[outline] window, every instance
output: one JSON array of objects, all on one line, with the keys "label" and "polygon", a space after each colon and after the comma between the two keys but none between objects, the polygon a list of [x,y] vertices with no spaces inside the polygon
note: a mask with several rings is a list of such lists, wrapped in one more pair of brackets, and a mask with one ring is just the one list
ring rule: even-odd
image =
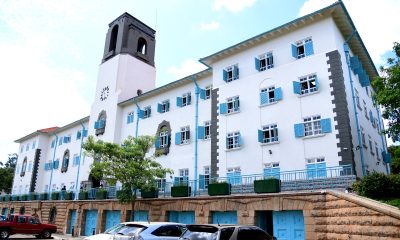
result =
[{"label": "window", "polygon": [[369,120],[367,108],[366,103],[363,99],[363,103],[364,113],[365,117]]},{"label": "window", "polygon": [[361,107],[359,93],[355,88],[355,93],[357,106],[361,111],[362,108]]},{"label": "window", "polygon": [[301,91],[300,95],[308,94],[309,93],[316,92],[318,89],[317,81],[317,77],[314,73],[314,75],[311,75],[300,78],[300,91]]},{"label": "window", "polygon": [[360,126],[361,137],[363,146],[366,148],[367,148],[365,135],[364,128]]},{"label": "window", "polygon": [[379,154],[380,156],[378,148],[378,144],[375,142],[375,151],[377,158],[378,161],[380,161],[380,157]]},{"label": "window", "polygon": [[31,160],[28,164],[28,172],[31,172],[32,168],[32,162]]},{"label": "window", "polygon": [[205,99],[210,99],[211,98],[212,86],[213,85],[208,85],[210,86],[205,87]]},{"label": "window", "polygon": [[167,130],[163,131],[161,131],[159,135],[159,148],[164,148],[168,147],[168,141],[169,135]]},{"label": "window", "polygon": [[69,159],[70,157],[69,150],[66,150],[64,153],[64,154],[62,162],[61,172],[64,173],[62,172],[67,172],[69,164]]},{"label": "window", "polygon": [[365,88],[367,96],[371,96],[369,94],[369,90],[367,85]]},{"label": "window", "polygon": [[277,124],[270,124],[272,125],[267,125],[262,127],[262,130],[258,130],[258,142],[263,143],[268,143],[277,142],[278,140],[278,131]]},{"label": "window", "polygon": [[33,141],[32,145],[32,149],[35,149],[36,147],[36,141]]},{"label": "window", "polygon": [[273,68],[273,57],[272,52],[268,52],[268,53],[260,55],[258,58],[255,58],[255,64],[256,70],[260,71],[264,71],[267,69]]},{"label": "window", "polygon": [[211,126],[211,121],[208,121],[204,122],[204,139],[210,139],[211,135],[210,136]]},{"label": "window", "polygon": [[187,168],[183,169],[179,169],[179,176],[182,176],[180,177],[185,176],[189,176],[189,169]]},{"label": "window", "polygon": [[23,161],[21,170],[20,175],[22,178],[24,176],[26,171],[27,165],[27,157],[25,157]]},{"label": "window", "polygon": [[174,178],[174,186],[181,185],[188,185],[189,181],[188,176],[189,178],[189,169],[187,168],[183,168],[185,169],[180,169],[178,170],[179,174],[179,176]]},{"label": "window", "polygon": [[264,178],[273,178],[280,179],[280,166],[279,162],[272,162],[264,164],[264,170],[263,172]]},{"label": "window", "polygon": [[53,162],[52,167],[54,169],[58,169],[59,167],[59,162],[60,162],[58,158]]},{"label": "window", "polygon": [[71,135],[67,135],[63,137],[63,142],[66,143],[70,143],[71,141]]},{"label": "window", "polygon": [[237,185],[241,184],[241,168],[239,167],[236,167],[232,168],[228,168],[227,171],[227,176],[228,182],[232,185]]},{"label": "window", "polygon": [[199,174],[199,188],[202,189],[207,189],[210,181],[210,166],[205,166],[204,169],[204,175]]},{"label": "window", "polygon": [[307,171],[307,176],[309,179],[312,178],[325,178],[327,174],[325,158],[323,157],[319,157],[317,158],[310,158],[306,159]]},{"label": "window", "polygon": [[282,92],[281,88],[276,88],[273,86],[272,86],[265,88],[261,89],[260,96],[260,104],[263,105],[269,104],[273,103],[282,99]]},{"label": "window", "polygon": [[312,38],[308,38],[301,40],[296,42],[296,43],[291,45],[292,49],[292,56],[297,59],[304,58],[302,57],[308,56],[314,54]]},{"label": "window", "polygon": [[63,137],[60,137],[58,140],[58,144],[59,146],[62,145],[63,141]]},{"label": "window", "polygon": [[29,149],[29,142],[26,146],[26,151],[30,150]]},{"label": "window", "polygon": [[373,156],[375,154],[373,149],[372,144],[371,136],[368,135],[369,142],[370,152]]},{"label": "window", "polygon": [[166,183],[166,179],[164,178],[162,179],[157,179],[156,181],[158,188],[159,191],[164,192],[165,190]]},{"label": "window", "polygon": [[229,133],[227,134],[226,143],[226,148],[229,149],[233,149],[240,148],[241,146],[241,137],[240,132],[232,132],[234,133]]},{"label": "window", "polygon": [[81,139],[82,135],[82,132],[79,130],[78,129],[76,136],[76,140],[77,140]]},{"label": "window", "polygon": [[157,111],[160,113],[164,113],[169,111],[169,100],[164,100],[163,102],[159,103],[158,104]]},{"label": "window", "polygon": [[175,141],[176,145],[182,144],[186,144],[189,143],[190,139],[190,128],[189,126],[185,126],[180,129],[180,132],[176,133],[176,137]]},{"label": "window", "polygon": [[239,96],[235,96],[235,97],[228,98],[227,101],[227,113],[229,113],[238,112],[239,110],[240,105],[239,102]]},{"label": "window", "polygon": [[247,226],[245,227],[240,227],[239,230],[237,239],[245,239],[258,240],[262,240],[271,239],[271,237],[266,233],[262,230],[258,228]]},{"label": "window", "polygon": [[133,123],[134,119],[134,112],[129,112],[127,116],[127,124]]},{"label": "window", "polygon": [[182,107],[187,106],[191,104],[191,93],[189,92],[184,94],[181,97],[177,97],[177,105],[178,107]]},{"label": "window", "polygon": [[78,166],[80,162],[80,156],[78,154],[74,154],[73,159],[73,166]]},{"label": "window", "polygon": [[148,106],[144,108],[143,118],[149,118],[151,115],[151,106]]},{"label": "window", "polygon": [[321,134],[322,133],[320,117],[319,115],[317,116],[315,116],[304,118],[304,130],[305,136],[309,136]]},{"label": "window", "polygon": [[21,154],[23,151],[24,147],[25,146],[21,145],[20,152]]},{"label": "window", "polygon": [[239,70],[237,65],[233,65],[228,67],[223,70],[223,80],[226,82],[230,82],[239,78]]}]

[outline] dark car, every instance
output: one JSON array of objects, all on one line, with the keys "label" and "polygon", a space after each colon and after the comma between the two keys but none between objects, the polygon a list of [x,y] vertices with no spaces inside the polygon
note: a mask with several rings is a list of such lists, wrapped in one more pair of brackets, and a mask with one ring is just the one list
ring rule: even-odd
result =
[{"label": "dark car", "polygon": [[272,240],[276,239],[263,230],[258,227],[254,226],[232,225],[208,225],[206,224],[202,225],[196,224],[191,225],[187,225],[187,229],[182,235],[179,239],[184,240]]},{"label": "dark car", "polygon": [[5,221],[7,217],[3,215],[0,215],[0,221]]}]

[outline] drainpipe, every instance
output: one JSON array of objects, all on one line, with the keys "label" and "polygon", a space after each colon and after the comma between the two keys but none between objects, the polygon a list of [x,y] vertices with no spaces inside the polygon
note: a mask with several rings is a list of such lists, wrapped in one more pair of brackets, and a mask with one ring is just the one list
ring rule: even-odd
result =
[{"label": "drainpipe", "polygon": [[198,160],[198,104],[199,100],[200,88],[196,81],[195,77],[193,77],[191,78],[195,85],[196,86],[195,91],[196,98],[195,111],[195,144],[194,163],[194,196],[196,195],[197,191],[197,176],[198,168],[197,170]]},{"label": "drainpipe", "polygon": [[[378,106],[376,106],[376,108],[378,119],[378,124],[380,131],[384,130],[384,127],[382,125],[380,112]],[[382,146],[384,147],[385,154],[387,154],[387,145],[385,140],[384,139],[384,134],[381,133],[380,135],[381,135]],[[389,176],[390,173],[390,165],[389,163],[385,163],[386,167],[386,171]],[[378,152],[377,154],[379,154]]]},{"label": "drainpipe", "polygon": [[58,144],[58,138],[57,134],[54,133],[55,138],[56,137],[55,141],[55,145],[53,153],[53,158],[52,162],[50,166],[51,166],[51,172],[49,186],[49,195],[48,197],[50,201],[51,197],[51,190],[52,180],[53,170],[53,166],[55,159],[56,151]]},{"label": "drainpipe", "polygon": [[141,110],[138,104],[135,102],[135,103],[137,107],[137,118],[136,123],[135,138],[139,137],[138,136],[138,132],[139,120],[140,109]]},{"label": "drainpipe", "polygon": [[362,170],[362,176],[366,175],[365,167],[363,155],[363,150],[361,137],[361,133],[359,124],[357,108],[356,107],[356,103],[352,75],[351,76],[350,60],[350,56],[349,52],[350,50],[348,44],[348,43],[356,33],[357,31],[354,29],[352,33],[347,39],[343,45],[348,69],[348,73],[350,81],[352,97],[353,102],[353,106],[356,124],[358,143],[359,149],[358,149],[360,153],[361,166]]},{"label": "drainpipe", "polygon": [[79,160],[77,174],[75,187],[76,189],[75,194],[75,198],[77,201],[78,197],[78,184],[80,171],[80,167],[82,159],[82,148],[84,137],[85,126],[83,125],[82,120],[80,123],[82,127],[81,141],[80,150]]}]

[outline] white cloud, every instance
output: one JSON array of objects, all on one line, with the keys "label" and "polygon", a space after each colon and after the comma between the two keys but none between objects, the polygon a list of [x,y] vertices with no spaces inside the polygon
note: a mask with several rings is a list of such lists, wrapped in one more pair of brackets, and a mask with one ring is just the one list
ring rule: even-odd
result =
[{"label": "white cloud", "polygon": [[213,21],[209,23],[204,23],[200,25],[200,28],[201,30],[210,31],[216,30],[220,28],[220,26],[219,22]]},{"label": "white cloud", "polygon": [[174,75],[176,79],[180,79],[182,78],[190,75],[203,70],[207,68],[206,66],[195,60],[191,59],[187,59],[182,63],[180,67],[173,66],[167,69],[167,72]]},{"label": "white cloud", "polygon": [[[364,1],[366,0],[343,0],[344,3],[361,37],[375,64],[380,65],[385,63],[383,56],[384,53],[392,50],[393,42],[400,40],[400,29],[398,26],[398,18],[400,15],[400,1],[396,0]],[[300,10],[299,15],[302,16],[332,4],[335,0],[307,0]]]},{"label": "white cloud", "polygon": [[231,12],[239,12],[245,9],[245,8],[253,6],[256,1],[257,0],[214,0],[213,5],[213,10],[217,10],[225,9]]}]

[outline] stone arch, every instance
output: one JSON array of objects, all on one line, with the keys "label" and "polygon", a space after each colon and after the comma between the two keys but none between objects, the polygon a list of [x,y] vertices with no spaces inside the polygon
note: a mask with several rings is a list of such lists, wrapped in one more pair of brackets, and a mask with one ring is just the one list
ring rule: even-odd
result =
[{"label": "stone arch", "polygon": [[26,171],[27,165],[27,157],[25,157],[23,161],[20,175],[22,178],[24,176]]},{"label": "stone arch", "polygon": [[144,38],[140,37],[138,40],[137,47],[137,52],[142,53],[140,54],[146,55],[147,51],[147,42]]},{"label": "stone arch", "polygon": [[117,50],[116,49],[118,34],[118,30],[119,26],[117,25],[115,25],[112,30],[111,35],[109,46],[109,52]]},{"label": "stone arch", "polygon": [[171,144],[171,133],[172,135],[170,124],[168,121],[163,120],[158,126],[156,134],[157,138],[159,138],[161,133],[163,133],[163,132],[167,134],[168,142],[164,147],[157,149],[156,150],[156,155],[158,156],[162,155],[166,155],[169,153],[169,149]]}]

